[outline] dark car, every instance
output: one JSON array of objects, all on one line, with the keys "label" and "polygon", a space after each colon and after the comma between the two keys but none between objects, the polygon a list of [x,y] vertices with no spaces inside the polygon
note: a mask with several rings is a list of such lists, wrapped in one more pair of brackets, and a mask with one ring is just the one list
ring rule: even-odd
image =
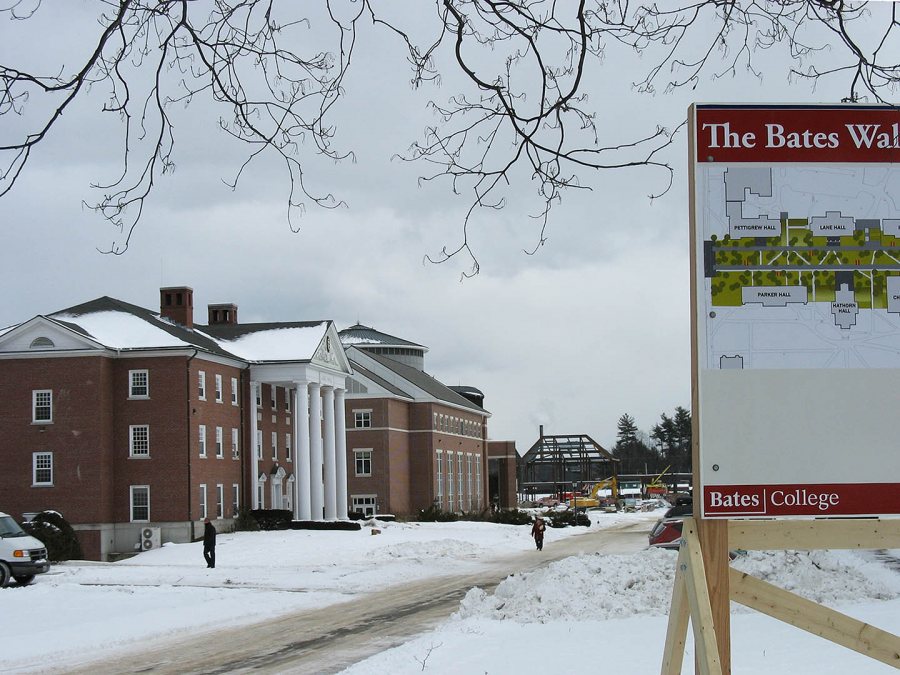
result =
[{"label": "dark car", "polygon": [[682,498],[673,506],[666,511],[663,517],[659,519],[651,531],[649,537],[649,545],[653,547],[675,549],[679,548],[681,542],[683,519],[693,514],[692,500]]}]

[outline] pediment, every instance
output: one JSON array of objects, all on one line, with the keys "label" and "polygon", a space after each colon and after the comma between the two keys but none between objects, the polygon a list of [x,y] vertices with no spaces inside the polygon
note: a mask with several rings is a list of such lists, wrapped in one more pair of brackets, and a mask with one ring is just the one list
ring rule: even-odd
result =
[{"label": "pediment", "polygon": [[0,338],[0,353],[16,353],[27,352],[31,353],[67,351],[76,350],[101,350],[105,348],[102,344],[76,332],[60,323],[42,316],[38,316],[4,333]]},{"label": "pediment", "polygon": [[342,345],[337,331],[333,323],[329,322],[325,333],[316,349],[312,359],[313,363],[347,374],[352,372],[350,365]]}]

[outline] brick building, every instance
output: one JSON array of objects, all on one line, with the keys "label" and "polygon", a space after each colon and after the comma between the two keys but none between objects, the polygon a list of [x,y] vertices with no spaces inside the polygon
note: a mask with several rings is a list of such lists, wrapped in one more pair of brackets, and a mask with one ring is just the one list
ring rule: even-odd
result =
[{"label": "brick building", "polygon": [[331,321],[239,324],[235,305],[209,305],[209,325],[194,326],[191,288],[161,288],[158,313],[107,296],[0,330],[0,507],[18,516],[47,509],[59,510],[78,532],[86,557],[96,559],[133,551],[149,528],[165,541],[186,542],[200,535],[204,516],[220,521],[233,518],[241,506],[291,509],[299,519],[341,518],[347,516],[344,390],[350,367]]},{"label": "brick building", "polygon": [[[497,456],[489,461],[486,412],[481,392],[471,387],[447,387],[423,371],[426,348],[359,325],[338,333],[331,321],[240,324],[234,304],[209,305],[207,325],[194,325],[193,290],[187,287],[161,288],[158,312],[104,296],[0,331],[0,509],[20,517],[46,509],[59,510],[78,532],[86,558],[101,559],[135,550],[148,530],[156,532],[157,541],[187,542],[200,536],[206,515],[226,529],[241,507],[289,509],[300,520],[342,519],[352,510],[408,515],[434,504],[451,511],[481,510],[494,498],[501,506],[514,505],[515,482],[505,487],[514,499],[497,499]],[[500,454],[508,459],[516,450],[505,443]]]},{"label": "brick building", "polygon": [[447,387],[424,371],[425,347],[358,324],[339,332],[353,371],[348,381],[347,416],[348,487],[352,507],[371,513],[411,514],[433,505],[455,512],[481,510],[488,505],[487,421],[490,415],[482,406],[482,395],[476,389]]}]

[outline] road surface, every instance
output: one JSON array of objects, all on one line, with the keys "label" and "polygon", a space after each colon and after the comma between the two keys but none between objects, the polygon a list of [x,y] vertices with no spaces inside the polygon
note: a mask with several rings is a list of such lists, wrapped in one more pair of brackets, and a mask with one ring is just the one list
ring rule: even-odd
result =
[{"label": "road surface", "polygon": [[314,610],[307,610],[254,624],[195,633],[183,638],[153,641],[152,646],[139,648],[116,657],[85,664],[69,672],[89,674],[150,673],[156,674],[217,673],[335,673],[371,655],[388,649],[432,628],[453,613],[468,590],[476,586],[490,591],[511,573],[526,572],[571,555],[600,552],[611,554],[629,553],[645,548],[650,521],[608,529],[595,529],[557,541],[547,541],[542,553],[532,550],[487,561],[482,569],[475,573],[431,578],[395,586],[341,603]]}]

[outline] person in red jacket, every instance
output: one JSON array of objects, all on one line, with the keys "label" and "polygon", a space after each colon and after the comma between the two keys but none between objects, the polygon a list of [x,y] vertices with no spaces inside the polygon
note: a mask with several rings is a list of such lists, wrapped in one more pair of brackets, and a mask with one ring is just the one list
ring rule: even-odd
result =
[{"label": "person in red jacket", "polygon": [[544,521],[542,517],[538,516],[533,525],[531,532],[531,536],[534,538],[537,550],[541,551],[543,546],[543,541],[545,529],[546,529]]}]

